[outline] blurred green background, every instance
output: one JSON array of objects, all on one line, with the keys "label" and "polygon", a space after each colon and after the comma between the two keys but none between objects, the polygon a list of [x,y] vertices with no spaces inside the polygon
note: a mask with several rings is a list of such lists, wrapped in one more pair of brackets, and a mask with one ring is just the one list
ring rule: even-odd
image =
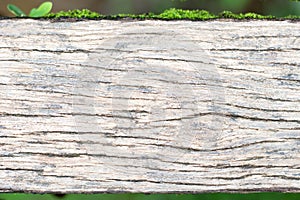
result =
[{"label": "blurred green background", "polygon": [[[254,12],[266,15],[273,15],[279,17],[290,15],[300,15],[300,2],[295,2],[287,0],[188,0],[184,1],[178,0],[81,0],[69,0],[65,1],[61,0],[51,0],[54,4],[53,12],[57,12],[61,10],[77,9],[81,9],[85,8],[105,14],[130,13],[142,13],[151,12],[160,13],[169,8],[198,9],[205,9],[216,14],[224,10],[229,10],[237,13],[244,12]],[[195,195],[187,194],[183,195],[169,194],[155,194],[151,195],[137,194],[108,194],[86,195],[78,195],[72,194],[61,197],[50,195],[24,194],[0,194],[0,200],[21,200],[25,199],[36,200],[50,200],[54,199],[73,200],[92,200],[96,199],[107,200],[117,200],[121,199],[126,200],[169,200],[173,199],[180,200],[216,200],[220,199],[225,200],[300,200],[300,194],[268,193],[238,194],[231,194],[217,193],[215,194],[199,194]],[[44,0],[1,0],[0,9],[0,15],[5,16],[13,16],[6,10],[6,4],[11,3],[17,5],[27,12],[32,8],[37,6]]]},{"label": "blurred green background", "polygon": [[[64,0],[47,0],[48,1],[52,1],[54,6],[52,11],[57,12],[62,10],[81,9],[85,8],[105,14],[110,15],[108,14],[131,13],[133,14],[151,12],[160,13],[169,8],[198,9],[205,9],[216,14],[224,10],[228,10],[239,13],[242,12],[255,12],[260,14],[277,16],[279,17],[289,15],[300,15],[300,2],[298,2],[287,0],[184,0],[186,1],[180,0]],[[45,0],[0,0],[0,15],[5,16],[13,16],[6,10],[6,5],[9,3],[17,5],[28,13],[31,8],[36,7]]]}]

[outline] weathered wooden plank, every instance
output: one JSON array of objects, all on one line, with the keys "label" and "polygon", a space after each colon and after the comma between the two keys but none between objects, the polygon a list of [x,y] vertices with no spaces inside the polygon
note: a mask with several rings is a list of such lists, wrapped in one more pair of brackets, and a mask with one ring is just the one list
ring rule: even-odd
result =
[{"label": "weathered wooden plank", "polygon": [[259,191],[300,191],[300,86],[300,24],[287,21],[215,21],[201,22],[179,21],[111,21],[53,22],[26,19],[22,20],[0,20],[0,192],[13,192],[19,191],[43,193],[47,192],[74,193],[105,192],[190,192],[227,191],[236,192]]}]

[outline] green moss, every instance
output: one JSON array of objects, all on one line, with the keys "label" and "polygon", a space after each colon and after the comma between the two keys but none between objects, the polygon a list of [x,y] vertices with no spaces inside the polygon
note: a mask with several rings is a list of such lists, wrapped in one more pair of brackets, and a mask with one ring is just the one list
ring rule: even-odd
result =
[{"label": "green moss", "polygon": [[185,10],[172,8],[172,9],[165,10],[165,11],[157,16],[155,18],[168,20],[171,19],[180,19],[199,20],[203,20],[214,19],[218,17],[219,16],[214,15],[205,10]]},{"label": "green moss", "polygon": [[244,13],[236,14],[229,11],[222,11],[219,15],[215,15],[205,10],[185,10],[172,8],[164,11],[163,13],[159,14],[150,13],[134,15],[135,14],[128,14],[108,15],[106,16],[86,9],[80,10],[63,11],[56,13],[51,13],[46,16],[46,18],[76,18],[99,19],[121,19],[125,18],[138,19],[150,19],[171,20],[203,20],[216,19],[225,18],[242,20],[245,19],[300,19],[300,16],[288,16],[284,18],[277,18],[274,16],[268,15],[266,16],[254,13]]},{"label": "green moss", "polygon": [[93,12],[87,9],[80,10],[76,9],[77,10],[62,11],[55,13],[51,13],[46,16],[46,18],[60,18],[64,17],[73,18],[87,18],[92,19],[103,18],[103,15],[100,14],[96,12]]},{"label": "green moss", "polygon": [[140,19],[154,19],[156,15],[153,13],[147,13],[145,14],[137,14],[139,15],[131,14],[124,14],[112,15],[106,16],[103,18],[108,19],[120,19],[125,18]]},{"label": "green moss", "polygon": [[284,18],[286,19],[300,19],[300,16],[294,15],[289,15]]},{"label": "green moss", "polygon": [[219,14],[219,18],[224,18],[241,19],[275,19],[275,16],[271,16],[271,15],[266,16],[254,13],[248,13],[242,14],[244,13],[236,14],[235,14],[230,11],[223,11],[223,12]]}]

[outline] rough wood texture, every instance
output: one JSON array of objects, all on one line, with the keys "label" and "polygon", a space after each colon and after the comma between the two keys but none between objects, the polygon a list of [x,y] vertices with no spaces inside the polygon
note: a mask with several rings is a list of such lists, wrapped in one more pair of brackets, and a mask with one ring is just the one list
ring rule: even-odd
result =
[{"label": "rough wood texture", "polygon": [[300,38],[300,22],[278,21],[212,21],[202,22],[180,21],[112,21],[50,22],[26,19],[22,20],[0,20],[0,192],[22,191],[42,193],[46,192],[73,193],[117,192],[204,192],[229,191],[233,192],[270,191],[300,192]]}]

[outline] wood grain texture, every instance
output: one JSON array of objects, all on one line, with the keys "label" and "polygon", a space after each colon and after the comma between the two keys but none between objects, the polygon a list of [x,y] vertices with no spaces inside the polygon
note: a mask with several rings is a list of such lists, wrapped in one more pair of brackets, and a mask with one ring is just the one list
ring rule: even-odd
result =
[{"label": "wood grain texture", "polygon": [[202,22],[180,21],[97,21],[59,22],[24,19],[20,20],[0,20],[0,192],[72,193],[125,192],[162,193],[194,193],[223,191],[238,192],[269,191],[300,192],[300,22],[280,21],[225,21],[219,20]]}]

